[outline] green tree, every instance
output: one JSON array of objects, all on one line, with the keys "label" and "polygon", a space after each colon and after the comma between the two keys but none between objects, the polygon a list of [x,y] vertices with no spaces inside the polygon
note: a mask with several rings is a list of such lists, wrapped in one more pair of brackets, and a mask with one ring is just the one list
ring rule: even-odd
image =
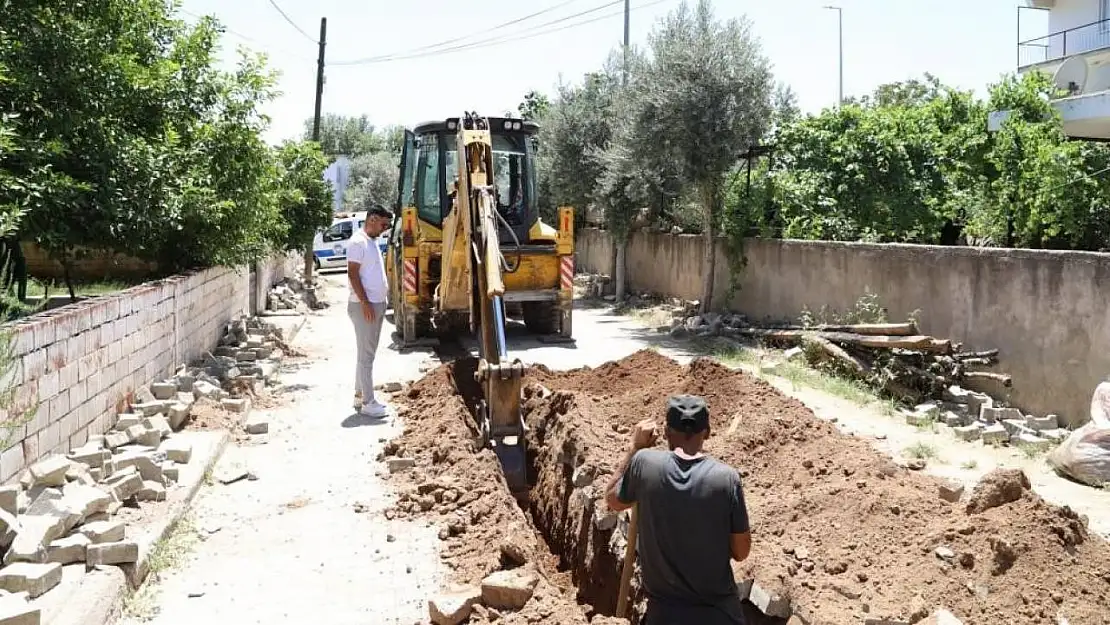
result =
[{"label": "green tree", "polygon": [[[353,158],[360,155],[382,151],[386,147],[384,137],[379,134],[367,115],[355,116],[347,116],[331,113],[321,116],[319,143],[324,153],[330,157],[343,155]],[[313,121],[309,118],[305,123],[304,139],[312,139]]]},{"label": "green tree", "polygon": [[693,10],[685,3],[665,18],[649,37],[650,60],[632,76],[627,97],[631,105],[632,130],[627,137],[627,148],[641,160],[642,171],[674,171],[681,185],[696,192],[699,217],[706,242],[704,259],[702,310],[711,309],[715,267],[715,226],[718,222],[726,175],[745,151],[760,141],[771,123],[773,84],[770,66],[746,19],[716,20],[709,0],[700,0]]},{"label": "green tree", "polygon": [[398,165],[400,157],[399,153],[378,152],[357,157],[351,161],[350,178],[351,182],[346,191],[346,200],[354,211],[365,211],[375,204],[390,208],[395,204],[398,192],[397,187],[399,178]]},{"label": "green tree", "polygon": [[531,91],[525,95],[524,99],[518,106],[518,112],[521,119],[532,121],[537,121],[544,118],[550,107],[550,102],[548,98],[545,94],[535,91]]},{"label": "green tree", "polygon": [[303,250],[310,244],[316,232],[330,225],[332,218],[332,189],[330,183],[323,179],[322,174],[327,165],[327,160],[316,143],[287,141],[278,149],[278,157],[281,170],[279,205],[285,230],[282,237],[275,242],[277,247],[290,251]]}]

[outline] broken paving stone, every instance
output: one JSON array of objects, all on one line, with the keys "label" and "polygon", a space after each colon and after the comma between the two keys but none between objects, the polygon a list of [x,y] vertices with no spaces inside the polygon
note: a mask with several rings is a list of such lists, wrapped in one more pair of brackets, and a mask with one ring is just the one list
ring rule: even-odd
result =
[{"label": "broken paving stone", "polygon": [[268,433],[268,416],[254,412],[246,421],[244,428],[247,434],[256,435],[264,434]]},{"label": "broken paving stone", "polygon": [[190,414],[190,405],[184,403],[178,402],[169,407],[168,412],[170,428],[174,431],[179,431],[184,425]]},{"label": "broken paving stone", "polygon": [[104,462],[111,458],[111,452],[98,446],[85,445],[86,446],[72,450],[68,457],[73,462],[84,464],[90,469],[102,467]]},{"label": "broken paving stone", "polygon": [[75,482],[63,487],[63,498],[71,508],[78,513],[83,520],[94,514],[106,511],[111,501],[110,495],[96,487]]},{"label": "broken paving stone", "polygon": [[183,438],[177,437],[168,439],[161,444],[159,451],[163,452],[169,460],[182,464],[188,464],[191,458],[192,444]]},{"label": "broken paving stone", "polygon": [[391,474],[408,470],[414,468],[416,465],[415,459],[411,458],[391,458],[387,460],[387,466]]},{"label": "broken paving stone", "polygon": [[47,562],[54,562],[65,565],[80,562],[84,562],[86,557],[86,550],[91,541],[84,535],[78,533],[52,541],[47,548]]},{"label": "broken paving stone", "polygon": [[471,616],[475,604],[480,603],[483,591],[479,588],[468,588],[464,590],[440,594],[428,601],[430,619],[434,625],[459,625],[467,620]]},{"label": "broken paving stone", "polygon": [[1009,441],[1009,435],[1004,426],[998,424],[994,424],[983,429],[981,433],[981,439],[986,444],[999,444]]},{"label": "broken paving stone", "polygon": [[90,566],[135,563],[138,559],[138,544],[132,540],[106,543],[90,544],[87,549],[86,561]]},{"label": "broken paving stone", "polygon": [[29,595],[23,593],[0,596],[0,625],[40,625],[41,619],[41,608],[32,604],[28,600]]},{"label": "broken paving stone", "polygon": [[1021,411],[1015,408],[1008,408],[994,407],[983,405],[980,410],[980,420],[989,423],[994,423],[1004,421],[1008,419],[1014,419],[1024,421],[1024,416]]},{"label": "broken paving stone", "polygon": [[156,382],[150,386],[150,390],[156,400],[167,400],[174,397],[178,390],[178,384],[171,382]]},{"label": "broken paving stone", "polygon": [[932,412],[926,411],[915,411],[912,412],[908,411],[904,411],[905,420],[907,424],[914,426],[926,426],[935,421],[935,416]]},{"label": "broken paving stone", "polygon": [[961,498],[964,492],[965,488],[963,485],[955,482],[943,482],[938,485],[938,491],[941,498],[945,501],[953,503],[958,502]]},{"label": "broken paving stone", "polygon": [[945,609],[940,609],[924,620],[919,622],[917,625],[963,625],[961,620],[956,617],[953,613]]},{"label": "broken paving stone", "polygon": [[124,432],[109,432],[104,437],[104,446],[110,450],[114,450],[131,442],[131,438]]},{"label": "broken paving stone", "polygon": [[1026,421],[1023,419],[1007,419],[1000,422],[1010,436],[1012,438],[1024,433],[1033,434],[1033,430],[1026,426]]},{"label": "broken paving stone", "polygon": [[222,390],[217,386],[206,381],[202,380],[199,380],[194,383],[192,390],[195,397],[205,397],[211,399],[219,399],[222,394]]},{"label": "broken paving stone", "polygon": [[128,451],[117,455],[113,459],[118,472],[133,466],[143,480],[161,481],[162,477],[161,462],[165,460],[168,455],[157,451]]},{"label": "broken paving stone", "polygon": [[4,557],[4,564],[19,562],[41,563],[46,561],[46,545],[63,535],[63,524],[61,518],[25,515],[19,519],[19,526],[14,540]]},{"label": "broken paving stone", "polygon": [[762,611],[765,615],[774,617],[787,618],[791,616],[791,606],[789,598],[784,597],[777,593],[770,592],[757,582],[753,582],[750,588],[748,599],[754,605]]},{"label": "broken paving stone", "polygon": [[938,546],[934,551],[935,555],[939,558],[946,560],[950,560],[956,557],[955,552],[951,548],[944,546]]},{"label": "broken paving stone", "polygon": [[11,593],[26,592],[30,598],[37,598],[58,584],[62,578],[62,565],[57,563],[39,563],[17,562],[0,569],[0,588]]},{"label": "broken paving stone", "polygon": [[125,524],[121,521],[105,520],[87,523],[77,528],[77,532],[86,537],[91,543],[97,544],[123,541],[125,537]]},{"label": "broken paving stone", "polygon": [[1070,431],[1064,428],[1058,428],[1056,429],[1046,430],[1038,432],[1040,436],[1054,442],[1059,442],[1065,440],[1070,435]]},{"label": "broken paving stone", "polygon": [[1047,430],[1053,430],[1059,428],[1057,415],[1049,415],[1042,417],[1028,415],[1026,418],[1026,424],[1032,431],[1041,432]]},{"label": "broken paving stone", "polygon": [[151,401],[132,405],[132,410],[144,417],[154,416],[162,411],[164,406],[162,401]]},{"label": "broken paving stone", "polygon": [[13,516],[18,514],[18,500],[21,489],[19,485],[13,484],[0,487],[0,509]]},{"label": "broken paving stone", "polygon": [[519,568],[510,570],[497,571],[483,579],[481,585],[481,595],[483,604],[489,607],[501,609],[519,610],[529,601],[539,580],[539,576],[534,572],[524,568]]},{"label": "broken paving stone", "polygon": [[144,480],[141,489],[135,495],[136,501],[165,501],[167,496],[165,487],[161,481]]},{"label": "broken paving stone", "polygon": [[118,478],[112,477],[105,483],[116,502],[122,502],[134,496],[143,486],[143,479],[137,472],[124,475]]},{"label": "broken paving stone", "polygon": [[179,467],[172,461],[168,460],[160,465],[163,473],[163,484],[169,485],[171,483],[175,483],[179,481]]},{"label": "broken paving stone", "polygon": [[1034,451],[1045,451],[1052,448],[1055,444],[1054,442],[1031,433],[1022,433],[1011,440],[1014,444],[1032,449]]},{"label": "broken paving stone", "polygon": [[[65,534],[82,520],[83,516],[77,506],[77,502],[68,501],[57,489],[50,489],[33,500],[26,513],[21,520],[31,516],[51,517],[57,520],[61,527],[58,536]],[[57,536],[52,536],[43,539],[44,545]]]},{"label": "broken paving stone", "polygon": [[221,400],[221,407],[225,410],[234,413],[244,413],[249,411],[250,407],[250,400],[243,398],[238,399],[229,398]]},{"label": "broken paving stone", "polygon": [[957,427],[953,428],[953,432],[958,439],[969,442],[977,440],[981,437],[984,427],[978,424],[973,424],[965,426]]},{"label": "broken paving stone", "polygon": [[69,468],[69,460],[63,456],[59,455],[52,455],[32,465],[29,470],[30,477],[33,485],[58,486],[63,486],[66,482],[66,472]]},{"label": "broken paving stone", "polygon": [[145,418],[142,423],[148,430],[159,432],[159,441],[163,438],[165,438],[172,434],[172,430],[168,421],[164,416],[160,415],[155,415],[157,416]]}]

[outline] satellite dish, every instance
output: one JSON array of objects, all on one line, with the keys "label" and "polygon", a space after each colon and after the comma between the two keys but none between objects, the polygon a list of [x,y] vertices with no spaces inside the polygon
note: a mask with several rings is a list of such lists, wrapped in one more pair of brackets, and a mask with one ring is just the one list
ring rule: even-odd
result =
[{"label": "satellite dish", "polygon": [[1083,92],[1088,78],[1088,65],[1084,57],[1078,56],[1073,56],[1064,61],[1056,71],[1053,77],[1054,84],[1060,89],[1067,91],[1070,95],[1074,95]]}]

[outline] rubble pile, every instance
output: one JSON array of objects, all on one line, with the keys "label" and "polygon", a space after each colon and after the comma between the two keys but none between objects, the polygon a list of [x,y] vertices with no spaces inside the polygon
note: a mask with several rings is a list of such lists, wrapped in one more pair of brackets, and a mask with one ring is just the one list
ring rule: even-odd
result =
[{"label": "rubble pile", "polygon": [[580,274],[574,276],[574,288],[576,297],[583,298],[604,298],[612,293],[613,284],[610,276],[601,274]]},{"label": "rubble pile", "polygon": [[950,427],[957,438],[966,441],[980,440],[985,444],[997,445],[1008,444],[1037,451],[1047,451],[1068,437],[1070,431],[1060,426],[1057,415],[1038,416],[1024,414],[1017,408],[996,405],[995,400],[988,394],[970,391],[957,386],[952,386],[945,390],[943,400],[926,402],[918,405],[912,410],[901,411],[908,424],[927,428],[935,423]]},{"label": "rubble pile", "polygon": [[49,455],[26,469],[17,483],[0,487],[0,551],[3,555],[3,566],[0,570],[0,590],[10,593],[0,598],[0,614],[26,614],[27,622],[38,622],[38,609],[27,603],[61,583],[63,566],[83,563],[87,566],[135,564],[139,556],[139,545],[128,533],[125,521],[115,518],[124,506],[132,508],[167,499],[167,490],[177,483],[180,466],[191,462],[192,444],[175,433],[185,425],[193,405],[209,391],[207,382],[182,378],[174,382],[158,382],[140,390],[129,403],[129,412],[118,414],[113,429],[92,438],[66,455]]},{"label": "rubble pile", "polygon": [[200,396],[220,402],[223,408],[232,412],[246,412],[249,408],[249,396],[257,395],[263,386],[273,379],[285,354],[291,351],[289,346],[284,342],[281,328],[257,318],[252,318],[244,316],[229,323],[217,347],[192,366],[179,371],[174,382],[192,389]]},{"label": "rubble pile", "polygon": [[317,310],[328,307],[327,302],[320,301],[316,296],[314,287],[306,286],[301,277],[291,278],[286,277],[272,287],[267,296],[266,308],[270,311],[297,311],[305,309]]}]

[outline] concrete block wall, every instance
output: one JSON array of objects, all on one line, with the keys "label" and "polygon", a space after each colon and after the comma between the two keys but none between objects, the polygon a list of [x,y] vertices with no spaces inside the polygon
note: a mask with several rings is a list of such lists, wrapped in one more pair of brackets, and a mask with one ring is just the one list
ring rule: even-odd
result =
[{"label": "concrete block wall", "polygon": [[[890,318],[899,321],[918,310],[922,332],[964,343],[968,349],[1000,349],[1000,369],[1014,376],[1009,398],[1014,405],[1036,415],[1058,414],[1069,427],[1087,422],[1093,389],[1110,374],[1110,254],[1034,250],[752,239],[744,242],[748,264],[740,278],[740,288],[728,303],[729,263],[723,242],[716,244],[714,303],[756,318],[795,319],[804,308],[848,311],[867,290],[878,295]],[[703,236],[635,232],[627,250],[627,278],[631,288],[689,299],[701,298]],[[577,236],[577,267],[584,272],[610,273],[612,244],[604,230],[582,229]],[[1005,396],[1004,388],[985,389]]]},{"label": "concrete block wall", "polygon": [[[7,428],[0,426],[4,449],[0,453],[0,483],[9,480],[31,463],[49,453],[65,453],[110,428],[132,391],[172,372],[180,365],[197,358],[215,345],[227,321],[250,310],[250,272],[244,269],[215,268],[140,285],[120,292],[86,300],[4,325],[4,330],[11,332],[16,363],[6,383],[16,385],[17,407],[38,404],[29,422],[15,423],[8,414],[0,414]],[[285,256],[266,263],[266,280],[278,280],[291,265]]]}]

